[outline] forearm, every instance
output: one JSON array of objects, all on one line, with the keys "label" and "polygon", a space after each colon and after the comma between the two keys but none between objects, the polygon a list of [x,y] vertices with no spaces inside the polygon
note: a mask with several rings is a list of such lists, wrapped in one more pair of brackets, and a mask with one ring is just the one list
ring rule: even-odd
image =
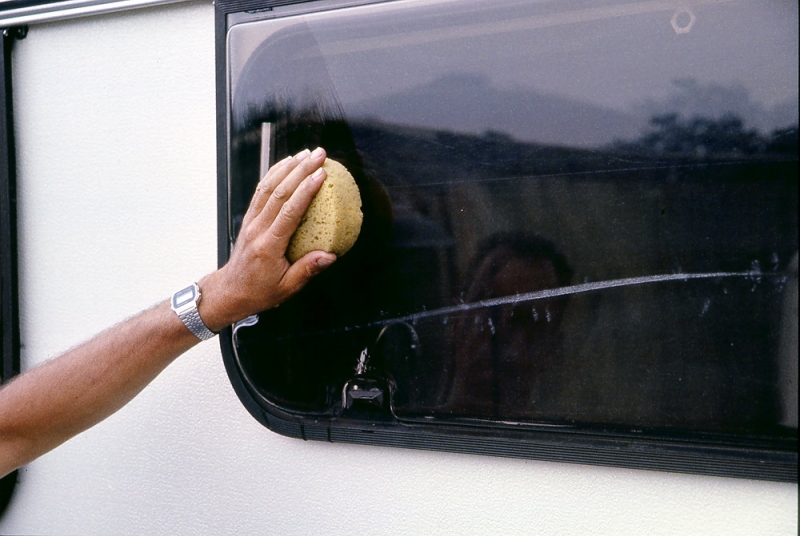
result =
[{"label": "forearm", "polygon": [[[172,310],[167,301],[116,326],[78,347],[22,375],[0,390],[0,476],[32,460],[114,413],[134,397],[172,361],[199,341]],[[321,166],[325,158],[324,150],[318,149],[313,152],[306,150],[273,166],[258,185],[228,264],[199,281],[201,296],[197,309],[199,316],[210,330],[217,331],[243,318],[278,305],[300,290],[312,277],[334,262],[336,256],[320,251],[309,253],[291,265],[285,257],[286,248],[311,200],[321,186],[326,174]]]},{"label": "forearm", "polygon": [[114,413],[134,397],[172,361],[199,341],[183,324],[165,301],[102,333],[93,339],[22,375],[0,390],[0,474],[4,474],[34,459]]}]

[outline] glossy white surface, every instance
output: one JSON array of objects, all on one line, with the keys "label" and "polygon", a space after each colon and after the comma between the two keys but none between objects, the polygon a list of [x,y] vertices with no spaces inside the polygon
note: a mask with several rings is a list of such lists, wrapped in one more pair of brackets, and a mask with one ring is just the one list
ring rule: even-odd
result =
[{"label": "glossy white surface", "polygon": [[[178,360],[133,402],[111,418],[23,469],[14,499],[0,526],[1,534],[355,534],[540,534],[797,534],[797,485],[781,484],[416,451],[295,441],[263,429],[241,406],[225,375],[217,340],[212,339]],[[17,43],[14,64],[19,180],[23,366],[27,369],[172,293],[184,283],[213,269],[216,261],[216,193],[213,7],[210,2],[191,3],[31,27],[27,40]]]}]

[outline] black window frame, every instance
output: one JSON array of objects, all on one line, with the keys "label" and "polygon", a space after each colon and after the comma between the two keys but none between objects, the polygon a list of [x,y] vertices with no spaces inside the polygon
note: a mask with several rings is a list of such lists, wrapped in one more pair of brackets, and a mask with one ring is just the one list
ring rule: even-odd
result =
[{"label": "black window frame", "polygon": [[[640,469],[797,483],[797,441],[753,442],[732,446],[718,440],[713,434],[688,436],[677,433],[671,437],[648,437],[626,428],[610,426],[592,429],[561,429],[543,424],[523,427],[498,424],[493,430],[465,425],[449,424],[411,425],[377,419],[373,420],[344,416],[331,420],[286,411],[266,400],[249,385],[238,364],[234,349],[233,329],[227,328],[220,333],[220,344],[227,373],[234,389],[242,403],[256,420],[274,432],[297,439],[387,446]],[[227,33],[234,24],[294,14],[321,11],[363,4],[384,3],[379,1],[324,0],[320,1],[221,0],[215,3],[217,115],[218,239],[218,262],[221,267],[228,261],[231,246],[229,224],[228,130],[229,126],[228,104]]]}]

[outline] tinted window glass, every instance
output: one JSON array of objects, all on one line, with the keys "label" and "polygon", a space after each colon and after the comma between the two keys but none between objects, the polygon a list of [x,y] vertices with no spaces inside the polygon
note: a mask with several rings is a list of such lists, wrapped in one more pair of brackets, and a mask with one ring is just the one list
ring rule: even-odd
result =
[{"label": "tinted window glass", "polygon": [[398,2],[234,26],[229,35],[231,228],[234,235],[266,159],[274,160],[319,144],[354,173],[362,194],[365,227],[355,247],[293,300],[260,316],[259,324],[237,331],[237,346],[244,375],[262,397],[289,410],[333,415],[342,410],[342,388],[356,373],[363,350],[368,349],[366,375],[388,388],[393,416],[406,421],[580,424],[797,437],[797,290],[798,12],[796,3],[748,1],[690,2],[677,9],[653,2]]}]

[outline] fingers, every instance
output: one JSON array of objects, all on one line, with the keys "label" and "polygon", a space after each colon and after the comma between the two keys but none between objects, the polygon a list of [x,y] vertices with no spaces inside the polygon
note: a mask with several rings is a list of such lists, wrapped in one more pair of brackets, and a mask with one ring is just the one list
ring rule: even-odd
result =
[{"label": "fingers", "polygon": [[259,223],[265,228],[273,223],[295,192],[308,177],[319,169],[325,159],[325,151],[318,147],[313,153],[301,153],[302,160],[290,171],[280,183],[275,186],[258,217]]},{"label": "fingers", "polygon": [[295,157],[289,156],[272,166],[258,184],[251,200],[249,206],[242,223],[243,228],[258,215],[274,189],[275,186],[296,164]]},{"label": "fingers", "polygon": [[[320,188],[326,177],[325,169],[318,168],[314,173],[302,181],[287,201],[283,203],[270,228],[269,232],[271,237],[282,252],[286,249],[292,236],[297,229],[312,199]],[[267,208],[261,214],[266,214]],[[276,198],[274,194],[272,199]]]},{"label": "fingers", "polygon": [[320,251],[315,251],[307,254],[292,264],[283,277],[281,281],[281,294],[287,298],[293,295],[303,288],[311,279],[335,262],[336,256],[333,254]]},{"label": "fingers", "polygon": [[272,166],[258,184],[242,223],[242,227],[246,226],[262,212],[274,191],[300,163],[304,160],[312,153],[306,149],[293,156],[287,157]]}]

